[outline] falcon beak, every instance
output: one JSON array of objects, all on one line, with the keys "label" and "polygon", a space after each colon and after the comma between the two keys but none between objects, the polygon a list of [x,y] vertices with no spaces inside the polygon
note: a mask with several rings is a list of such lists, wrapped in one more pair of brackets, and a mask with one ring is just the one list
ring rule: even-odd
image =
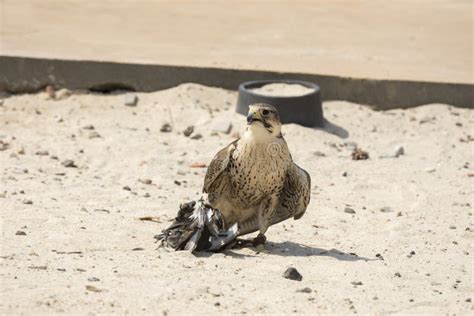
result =
[{"label": "falcon beak", "polygon": [[247,123],[250,124],[253,122],[254,118],[254,117],[253,113],[249,113],[247,117]]},{"label": "falcon beak", "polygon": [[256,113],[249,113],[247,117],[247,124],[250,125],[255,121],[260,121],[261,123],[261,119],[258,118],[255,114]]}]

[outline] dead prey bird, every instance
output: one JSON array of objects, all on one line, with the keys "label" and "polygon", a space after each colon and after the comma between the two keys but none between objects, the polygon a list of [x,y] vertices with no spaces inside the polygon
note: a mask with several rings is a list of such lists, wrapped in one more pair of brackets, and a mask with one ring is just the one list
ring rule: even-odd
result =
[{"label": "dead prey bird", "polygon": [[203,250],[217,251],[234,244],[237,236],[259,231],[258,235],[252,242],[260,251],[264,246],[266,239],[265,234],[269,226],[290,218],[299,219],[305,212],[310,200],[310,175],[294,163],[284,138],[281,133],[281,124],[277,110],[273,106],[266,104],[255,104],[250,106],[247,118],[247,129],[241,137],[218,152],[209,165],[204,181],[203,192],[209,194],[206,203],[202,200],[195,203],[182,206],[174,223],[156,238],[174,249]]}]

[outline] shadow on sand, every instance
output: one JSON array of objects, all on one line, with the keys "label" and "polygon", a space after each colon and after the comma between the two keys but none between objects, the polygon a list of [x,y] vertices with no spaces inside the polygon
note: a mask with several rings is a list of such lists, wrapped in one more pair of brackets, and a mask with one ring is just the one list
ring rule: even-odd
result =
[{"label": "shadow on sand", "polygon": [[[328,250],[320,248],[308,246],[288,241],[279,243],[267,241],[265,254],[287,257],[297,257],[320,256],[331,257],[338,260],[343,261],[379,261],[379,258],[368,258],[359,256],[354,253],[347,253],[333,248],[333,249]],[[251,244],[251,240],[241,240],[245,242],[245,245],[232,249],[225,250],[223,253],[228,256],[239,259],[258,256],[257,251],[253,254],[244,254],[238,251],[239,249],[248,248],[255,250],[255,249]],[[199,253],[194,254],[199,257],[211,257],[214,253],[199,252]]]},{"label": "shadow on sand", "polygon": [[318,127],[314,129],[319,130],[321,130],[326,132],[337,136],[343,139],[347,139],[349,136],[349,132],[345,129],[342,127],[331,122],[326,119],[324,119],[325,124],[324,127]]},{"label": "shadow on sand", "polygon": [[328,250],[304,245],[288,241],[280,243],[267,242],[268,253],[272,255],[301,257],[306,256],[325,256],[334,258],[341,261],[357,261],[361,260],[366,261],[374,261],[380,259],[372,259],[364,257],[359,256],[353,253],[346,253],[336,249],[332,249]]}]

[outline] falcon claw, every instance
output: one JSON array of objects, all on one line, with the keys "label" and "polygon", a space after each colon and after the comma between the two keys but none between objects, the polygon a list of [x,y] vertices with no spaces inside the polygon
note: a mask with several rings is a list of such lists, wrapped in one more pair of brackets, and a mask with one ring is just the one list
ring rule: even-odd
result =
[{"label": "falcon claw", "polygon": [[260,245],[264,245],[266,241],[266,237],[262,234],[258,234],[256,238],[254,238],[252,242],[255,247],[259,246]]},{"label": "falcon claw", "polygon": [[266,251],[266,248],[264,244],[260,244],[256,246],[256,252],[259,253]]}]

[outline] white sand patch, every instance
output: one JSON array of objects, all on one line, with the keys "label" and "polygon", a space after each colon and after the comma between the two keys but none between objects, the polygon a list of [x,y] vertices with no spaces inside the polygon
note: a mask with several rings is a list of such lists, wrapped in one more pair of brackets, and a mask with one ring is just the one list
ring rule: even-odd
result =
[{"label": "white sand patch", "polygon": [[302,96],[313,92],[315,90],[299,84],[273,83],[272,83],[271,84],[267,84],[257,88],[248,89],[251,91],[258,94],[268,96],[278,96],[283,97]]}]

